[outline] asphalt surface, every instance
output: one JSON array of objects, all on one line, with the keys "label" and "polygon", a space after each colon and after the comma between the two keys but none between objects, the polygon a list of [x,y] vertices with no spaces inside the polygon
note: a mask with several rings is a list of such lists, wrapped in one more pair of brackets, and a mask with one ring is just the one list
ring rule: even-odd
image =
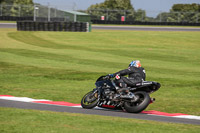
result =
[{"label": "asphalt surface", "polygon": [[92,26],[92,29],[97,29],[112,30],[125,30],[132,31],[130,30],[137,31],[200,31],[200,28],[196,28],[184,27],[159,27],[143,26],[99,26],[96,25]]},{"label": "asphalt surface", "polygon": [[138,114],[129,113],[120,111],[110,110],[106,110],[90,109],[86,109],[74,107],[61,106],[55,105],[40,104],[36,103],[24,102],[17,101],[5,100],[0,99],[0,107],[6,107],[15,108],[28,109],[41,110],[58,112],[62,112],[77,113],[94,115],[111,116],[115,117],[132,118],[136,119],[149,120],[165,122],[176,123],[191,124],[200,125],[200,120],[189,119],[181,118],[167,117],[163,116],[149,115],[140,113]]},{"label": "asphalt surface", "polygon": [[[200,31],[200,28],[196,27],[192,28],[194,27],[159,27],[143,26],[102,26],[94,25],[93,24],[92,29],[97,29],[112,30],[125,30],[132,31],[130,30],[135,31]],[[16,23],[0,23],[0,28],[16,28]]]},{"label": "asphalt surface", "polygon": [[0,23],[0,28],[16,28],[16,23]]}]

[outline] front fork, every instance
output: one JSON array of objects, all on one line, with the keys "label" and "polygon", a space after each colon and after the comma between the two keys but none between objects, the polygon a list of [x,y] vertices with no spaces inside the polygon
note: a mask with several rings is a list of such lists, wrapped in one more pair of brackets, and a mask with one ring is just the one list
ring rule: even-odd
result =
[{"label": "front fork", "polygon": [[93,90],[92,97],[93,95],[96,99],[97,97],[98,103],[97,104],[98,106],[100,102],[100,98],[101,94],[100,88],[94,88]]}]

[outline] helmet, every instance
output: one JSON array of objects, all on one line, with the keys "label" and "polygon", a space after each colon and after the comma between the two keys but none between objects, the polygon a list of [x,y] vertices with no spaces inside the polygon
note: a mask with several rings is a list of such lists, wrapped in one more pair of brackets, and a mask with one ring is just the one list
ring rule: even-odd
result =
[{"label": "helmet", "polygon": [[129,65],[129,67],[132,66],[137,67],[141,67],[141,64],[139,60],[134,60],[136,61],[132,61]]}]

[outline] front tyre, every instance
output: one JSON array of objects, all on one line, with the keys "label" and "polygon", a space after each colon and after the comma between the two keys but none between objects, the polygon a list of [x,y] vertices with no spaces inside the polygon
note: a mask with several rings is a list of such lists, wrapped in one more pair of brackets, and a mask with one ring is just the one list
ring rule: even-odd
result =
[{"label": "front tyre", "polygon": [[81,105],[83,108],[90,109],[94,108],[97,104],[98,102],[98,94],[97,93],[93,94],[93,91],[88,92],[84,97],[83,97],[81,101]]},{"label": "front tyre", "polygon": [[150,102],[150,98],[149,94],[143,91],[139,91],[134,93],[137,98],[138,96],[138,100],[135,102],[125,102],[124,105],[125,110],[130,113],[138,113],[144,110],[145,109],[146,109]]}]

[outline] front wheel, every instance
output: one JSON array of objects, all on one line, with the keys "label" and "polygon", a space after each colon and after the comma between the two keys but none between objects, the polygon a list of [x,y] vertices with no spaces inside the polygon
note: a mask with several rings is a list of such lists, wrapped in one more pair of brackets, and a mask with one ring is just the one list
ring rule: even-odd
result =
[{"label": "front wheel", "polygon": [[93,91],[88,92],[82,99],[81,102],[81,106],[84,108],[89,109],[93,108],[97,105],[98,101],[98,94],[96,93],[93,94]]},{"label": "front wheel", "polygon": [[137,98],[138,96],[138,100],[135,102],[125,102],[124,105],[125,110],[130,113],[138,113],[144,110],[145,109],[146,109],[150,102],[150,98],[149,94],[143,91],[139,91],[134,93]]}]

